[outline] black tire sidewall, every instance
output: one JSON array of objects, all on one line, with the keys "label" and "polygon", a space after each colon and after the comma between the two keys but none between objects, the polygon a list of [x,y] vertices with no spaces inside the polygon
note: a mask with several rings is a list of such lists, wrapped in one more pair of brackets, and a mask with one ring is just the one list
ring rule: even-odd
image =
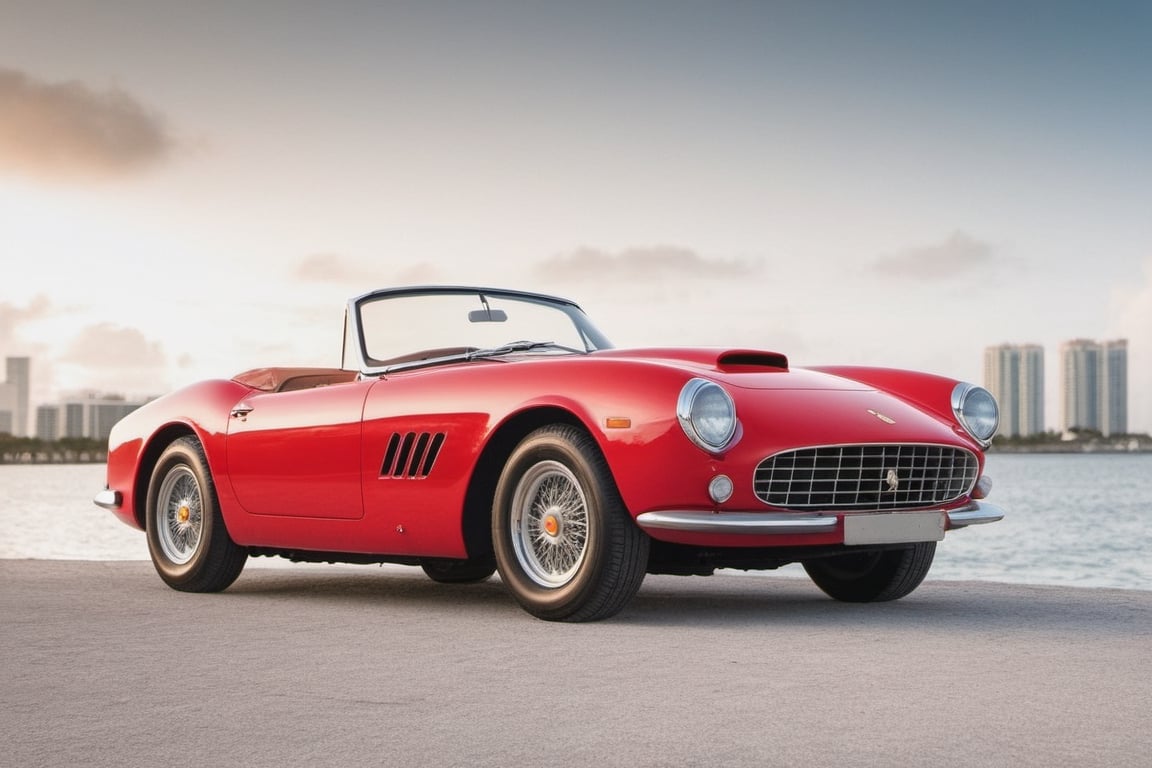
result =
[{"label": "black tire sidewall", "polygon": [[[850,560],[832,558],[803,563],[805,570],[819,588],[834,599],[845,602],[883,602],[898,599],[910,593],[922,582],[930,567],[935,550],[935,542],[926,542],[899,549],[842,556]],[[854,560],[861,560],[872,558],[871,566],[862,570],[855,566]]]},{"label": "black tire sidewall", "polygon": [[[197,582],[207,562],[219,514],[214,486],[198,445],[186,437],[172,443],[164,452],[153,470],[148,489],[146,509],[146,532],[150,555],[157,572],[166,583],[175,588],[187,587]],[[158,524],[158,494],[165,478],[169,473],[182,466],[187,468],[193,475],[199,487],[201,502],[202,529],[196,553],[187,563],[179,564],[172,562],[164,553],[159,541]]]},{"label": "black tire sidewall", "polygon": [[488,580],[496,571],[495,560],[489,555],[488,557],[463,560],[440,558],[426,558],[421,563],[422,569],[429,578],[438,583],[447,584],[469,584],[482,582]]},{"label": "black tire sidewall", "polygon": [[[501,579],[521,604],[535,615],[545,618],[564,618],[585,602],[600,586],[606,552],[608,526],[606,505],[611,502],[604,482],[576,441],[565,430],[544,428],[532,434],[513,451],[499,481],[495,494],[493,518],[493,543]],[[586,548],[583,561],[574,577],[564,586],[553,588],[541,586],[528,575],[520,564],[513,545],[511,528],[512,500],[520,479],[528,469],[540,462],[550,460],[559,462],[572,472],[584,494],[588,526]]]}]

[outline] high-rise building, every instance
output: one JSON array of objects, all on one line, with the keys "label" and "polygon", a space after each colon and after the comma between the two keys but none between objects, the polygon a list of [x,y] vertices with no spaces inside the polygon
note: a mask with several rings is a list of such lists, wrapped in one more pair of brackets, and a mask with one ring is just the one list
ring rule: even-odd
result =
[{"label": "high-rise building", "polygon": [[1127,339],[1102,342],[1101,362],[1102,366],[1101,387],[1101,414],[1100,421],[1104,435],[1128,434]]},{"label": "high-rise building", "polygon": [[1127,433],[1127,341],[1122,339],[1102,342],[1084,339],[1076,339],[1064,343],[1061,347],[1063,379],[1063,426],[1065,430],[1089,430],[1101,432],[1105,436]]},{"label": "high-rise building", "polygon": [[0,384],[0,431],[19,437],[28,437],[28,423],[30,388],[30,357],[7,357],[6,362],[6,380]]},{"label": "high-rise building", "polygon": [[1063,427],[1065,431],[1076,429],[1099,430],[1099,345],[1095,342],[1084,338],[1065,342],[1061,347]]},{"label": "high-rise building", "polygon": [[39,406],[37,410],[37,437],[42,440],[57,440],[63,438],[88,438],[107,441],[113,424],[145,403],[131,402],[120,396],[104,396],[88,394],[68,399],[58,404]]},{"label": "high-rise building", "polygon": [[1000,426],[997,433],[1009,437],[1030,435],[1044,432],[1044,355],[1042,346],[1034,344],[1014,345],[1003,345],[985,348],[984,371],[985,387],[994,395],[1000,407]]}]

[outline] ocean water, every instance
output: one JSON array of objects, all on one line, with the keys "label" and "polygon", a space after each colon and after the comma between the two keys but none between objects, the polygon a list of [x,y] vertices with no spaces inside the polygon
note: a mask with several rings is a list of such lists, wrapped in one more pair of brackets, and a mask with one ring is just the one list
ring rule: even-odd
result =
[{"label": "ocean water", "polygon": [[[989,500],[1007,511],[1004,521],[950,532],[939,545],[929,580],[962,580],[1152,590],[1152,454],[989,455],[987,473],[994,481]],[[109,512],[92,504],[92,498],[104,486],[103,464],[72,465],[0,465],[0,558],[35,559],[148,560],[144,534],[123,524]],[[804,577],[800,567],[793,565],[768,574]],[[300,567],[278,559],[254,558],[251,563]]]}]

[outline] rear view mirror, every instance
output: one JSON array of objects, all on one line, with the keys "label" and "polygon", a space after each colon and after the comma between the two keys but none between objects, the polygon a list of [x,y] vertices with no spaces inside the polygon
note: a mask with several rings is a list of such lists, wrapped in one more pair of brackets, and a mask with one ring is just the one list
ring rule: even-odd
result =
[{"label": "rear view mirror", "polygon": [[479,310],[473,310],[469,312],[468,318],[470,323],[497,322],[506,322],[508,318],[505,311],[498,309],[494,310],[490,309],[483,309]]}]

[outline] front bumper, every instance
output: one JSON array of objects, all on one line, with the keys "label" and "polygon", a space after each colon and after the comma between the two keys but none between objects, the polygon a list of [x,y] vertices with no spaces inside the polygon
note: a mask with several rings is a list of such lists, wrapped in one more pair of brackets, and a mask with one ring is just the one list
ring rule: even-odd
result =
[{"label": "front bumper", "polygon": [[93,501],[97,506],[114,511],[118,509],[122,506],[122,497],[120,492],[106,488],[98,493],[94,498]]},{"label": "front bumper", "polygon": [[[643,513],[636,517],[637,524],[645,530],[690,532],[694,533],[752,535],[791,535],[835,532],[845,514],[829,513],[812,514],[771,512],[730,512],[714,513],[695,511],[666,510]],[[965,506],[945,512],[948,530],[1000,521],[1004,516],[1004,511],[995,505],[982,501],[973,500]],[[861,513],[866,514],[886,514],[882,513]]]}]

